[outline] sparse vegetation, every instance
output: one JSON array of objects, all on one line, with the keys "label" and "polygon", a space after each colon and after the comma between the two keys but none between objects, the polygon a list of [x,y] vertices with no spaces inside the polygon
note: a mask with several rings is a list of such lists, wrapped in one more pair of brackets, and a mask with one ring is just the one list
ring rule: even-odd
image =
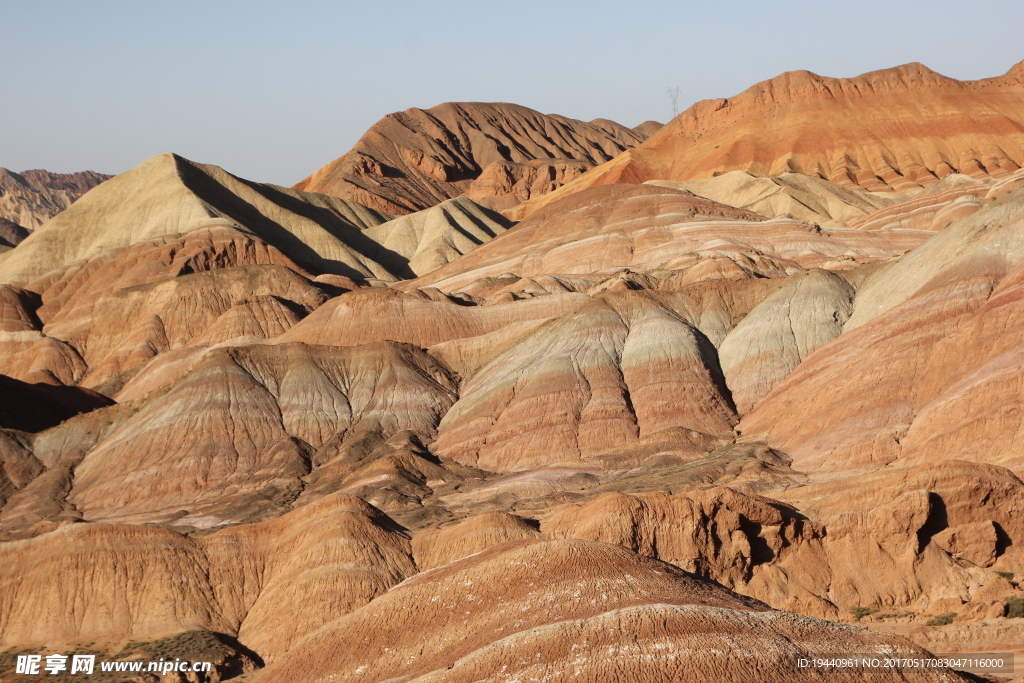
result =
[{"label": "sparse vegetation", "polygon": [[997,571],[996,574],[1006,579],[1011,581],[1014,579],[1015,575],[1013,572]]},{"label": "sparse vegetation", "polygon": [[946,612],[938,615],[926,622],[927,625],[932,626],[944,626],[952,623],[953,619],[957,616],[957,612]]},{"label": "sparse vegetation", "polygon": [[1024,599],[1016,596],[1008,596],[1005,600],[1007,607],[1007,612],[1006,616],[1010,618],[1024,618]]},{"label": "sparse vegetation", "polygon": [[889,612],[876,615],[876,620],[905,619],[913,619],[916,615],[916,613],[912,611],[905,611],[903,612]]},{"label": "sparse vegetation", "polygon": [[300,496],[303,491],[302,485],[294,488],[290,489],[274,500],[274,504],[280,507],[288,507],[292,505],[296,499]]},{"label": "sparse vegetation", "polygon": [[849,610],[854,619],[859,622],[866,616],[873,614],[877,611],[876,609],[860,606],[851,606]]}]

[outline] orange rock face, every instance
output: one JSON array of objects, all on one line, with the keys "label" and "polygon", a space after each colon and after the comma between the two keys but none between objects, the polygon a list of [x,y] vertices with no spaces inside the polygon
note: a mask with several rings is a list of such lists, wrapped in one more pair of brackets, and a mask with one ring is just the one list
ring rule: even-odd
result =
[{"label": "orange rock face", "polygon": [[497,162],[487,165],[478,177],[474,179],[466,192],[467,197],[496,211],[505,211],[529,199],[544,195],[581,176],[594,166],[583,161],[571,160],[556,160],[540,159],[524,163],[506,162]]},{"label": "orange rock face", "polygon": [[524,107],[503,103],[446,103],[427,110],[411,109],[389,115],[377,122],[356,144],[352,150],[296,185],[296,189],[339,196],[391,214],[401,215],[428,208],[443,201],[467,193],[474,201],[499,210],[547,191],[641,143],[648,136],[603,119],[588,123],[554,115],[544,115]]},{"label": "orange rock face", "polygon": [[953,172],[981,178],[999,178],[1017,171],[1024,163],[1024,63],[1015,65],[1004,76],[976,81],[955,81],[916,63],[845,79],[827,78],[804,71],[789,72],[758,84],[732,98],[701,101],[678,116],[637,149],[630,150],[557,191],[518,206],[507,215],[518,221],[551,202],[585,188],[614,183],[637,183],[649,180],[688,180],[736,170],[769,175],[797,172],[872,191],[905,191],[927,186]]},{"label": "orange rock face", "polygon": [[[0,580],[0,614],[0,641],[4,646],[67,645],[126,639],[149,640],[185,630],[205,629],[238,635],[271,659],[320,625],[364,604],[414,572],[409,540],[375,509],[352,496],[336,495],[296,513],[269,522],[239,526],[197,539],[152,527],[79,524],[63,527],[48,536],[0,545],[6,568]],[[32,581],[44,582],[53,589],[25,597]],[[64,595],[75,595],[76,611],[65,609]],[[59,542],[63,552],[53,554],[52,543]]]},{"label": "orange rock face", "polygon": [[[795,675],[795,652],[882,645],[908,648],[891,639],[790,614],[766,611],[760,603],[732,596],[715,585],[697,581],[670,565],[650,560],[607,544],[560,540],[505,543],[461,561],[415,576],[363,608],[337,620],[261,673],[255,680],[317,681],[331,675],[338,681],[387,680],[400,675],[416,681],[505,681],[510,674],[560,681],[583,675],[590,680],[608,680],[621,676],[640,681],[668,681],[692,673],[706,680],[737,681],[766,670],[782,678]],[[754,646],[772,652],[754,664],[744,657],[728,656],[708,646],[725,641],[730,643],[728,651],[738,653]]]}]

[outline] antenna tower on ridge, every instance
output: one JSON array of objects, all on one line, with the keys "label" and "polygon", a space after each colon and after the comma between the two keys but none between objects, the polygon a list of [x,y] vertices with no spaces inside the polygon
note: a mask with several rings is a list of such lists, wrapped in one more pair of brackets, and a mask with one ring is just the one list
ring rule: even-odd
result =
[{"label": "antenna tower on ridge", "polygon": [[681,90],[679,86],[674,87],[670,87],[667,92],[672,102],[672,109],[673,111],[672,116],[673,120],[679,113],[678,102],[678,98]]}]

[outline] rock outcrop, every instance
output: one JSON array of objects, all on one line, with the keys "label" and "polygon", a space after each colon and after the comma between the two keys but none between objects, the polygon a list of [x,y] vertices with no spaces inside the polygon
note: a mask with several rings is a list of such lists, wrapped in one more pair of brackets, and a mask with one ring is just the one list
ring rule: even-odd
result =
[{"label": "rock outcrop", "polygon": [[855,290],[849,283],[838,275],[818,268],[789,277],[781,287],[750,312],[725,338],[718,349],[722,370],[739,414],[746,414],[779,382],[789,375],[807,356],[842,333],[844,324],[852,312]]},{"label": "rock outcrop", "polygon": [[[415,573],[408,536],[377,510],[355,497],[338,494],[273,521],[234,527],[197,539],[153,527],[97,524],[71,524],[39,538],[1,544],[0,643],[4,647],[93,645],[152,640],[183,631],[203,629],[235,636],[269,662],[318,627],[358,607]],[[67,596],[73,596],[75,609],[68,609]],[[37,591],[32,586],[46,584],[50,590]]]},{"label": "rock outcrop", "polygon": [[318,347],[299,344],[224,347],[213,350],[168,392],[149,403],[93,446],[75,468],[74,482],[67,499],[84,519],[102,521],[174,521],[182,525],[208,527],[278,515],[283,504],[303,489],[301,478],[354,445],[377,445],[396,433],[407,430],[429,438],[455,398],[453,381],[421,350],[394,342],[354,347]]},{"label": "rock outcrop", "polygon": [[449,341],[488,334],[510,325],[526,321],[544,320],[573,311],[589,299],[585,295],[570,293],[552,296],[507,307],[460,306],[449,301],[433,301],[389,288],[367,288],[336,297],[277,339],[277,343],[300,342],[314,344],[348,346],[386,340],[407,342],[424,348]]},{"label": "rock outcrop", "polygon": [[426,274],[472,250],[507,230],[513,224],[499,214],[489,210],[464,197],[444,201],[439,205],[368,228],[363,233],[382,247],[379,251],[370,255],[401,278],[411,278]]},{"label": "rock outcrop", "polygon": [[990,191],[990,184],[966,175],[955,173],[949,175],[913,197],[851,222],[849,227],[868,230],[902,228],[935,231],[940,230],[956,220],[970,216],[979,209]]},{"label": "rock outcrop", "polygon": [[310,274],[285,255],[250,232],[227,225],[212,225],[180,235],[170,235],[102,253],[88,260],[70,264],[28,284],[29,290],[0,285],[0,301],[17,295],[10,305],[0,309],[0,371],[25,381],[102,386],[115,382],[104,391],[116,391],[132,372],[158,354],[193,344],[207,345],[240,337],[271,338],[279,335],[338,290],[333,286],[311,282]]},{"label": "rock outcrop", "polygon": [[949,460],[894,472],[879,472],[845,480],[793,488],[782,493],[786,503],[721,487],[676,493],[604,494],[587,503],[563,505],[541,519],[540,530],[545,538],[575,538],[619,545],[644,555],[661,559],[777,607],[819,617],[849,619],[854,607],[926,613],[943,604],[955,606],[951,611],[964,612],[1014,593],[1014,587],[997,571],[1016,566],[1022,553],[1016,545],[1024,530],[1015,513],[1024,501],[1024,484],[1005,468]]},{"label": "rock outcrop", "polygon": [[341,197],[387,213],[401,215],[419,211],[468,192],[471,200],[497,210],[558,186],[586,168],[594,167],[641,143],[648,135],[602,119],[588,123],[555,115],[544,115],[525,107],[504,103],[447,103],[425,110],[413,108],[386,116],[371,127],[349,152],[295,185],[296,189]]},{"label": "rock outcrop", "polygon": [[494,471],[522,470],[598,456],[666,429],[679,427],[710,435],[730,434],[736,418],[710,341],[675,312],[638,293],[627,292],[591,301],[577,311],[544,325],[480,369],[461,388],[459,400],[443,418],[435,451],[456,461]]}]

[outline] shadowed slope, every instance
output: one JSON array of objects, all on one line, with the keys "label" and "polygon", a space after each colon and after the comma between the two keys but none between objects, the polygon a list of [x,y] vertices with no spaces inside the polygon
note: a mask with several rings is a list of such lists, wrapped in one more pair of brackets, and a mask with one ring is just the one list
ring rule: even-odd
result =
[{"label": "shadowed slope", "polygon": [[0,281],[24,284],[66,264],[164,235],[184,233],[211,223],[232,222],[249,230],[305,267],[320,272],[394,279],[394,275],[364,254],[381,247],[361,233],[363,228],[386,221],[389,216],[334,198],[244,181],[214,166],[196,164],[170,153],[151,158],[138,167],[103,184],[33,233],[19,248],[0,256]]}]

